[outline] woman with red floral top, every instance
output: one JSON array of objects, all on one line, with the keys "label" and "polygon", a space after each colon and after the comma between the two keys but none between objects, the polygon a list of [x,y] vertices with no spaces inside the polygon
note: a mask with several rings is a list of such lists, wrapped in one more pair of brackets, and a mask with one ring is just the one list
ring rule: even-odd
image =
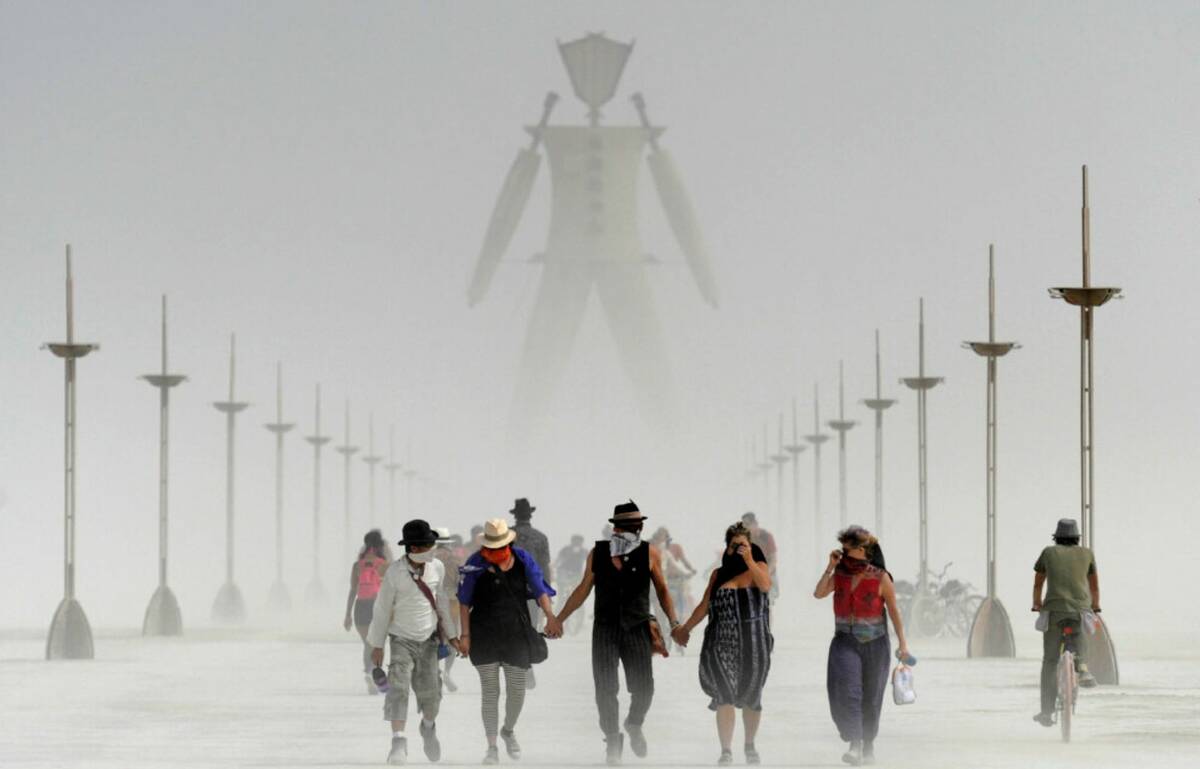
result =
[{"label": "woman with red floral top", "polygon": [[828,566],[814,589],[814,597],[820,599],[834,594],[835,633],[828,652],[827,687],[831,713],[842,739],[850,744],[842,758],[845,763],[855,765],[874,763],[874,743],[887,684],[891,657],[885,608],[895,627],[900,657],[907,658],[908,650],[892,579],[886,570],[877,538],[861,526],[851,526],[837,534],[843,549],[831,552]]}]

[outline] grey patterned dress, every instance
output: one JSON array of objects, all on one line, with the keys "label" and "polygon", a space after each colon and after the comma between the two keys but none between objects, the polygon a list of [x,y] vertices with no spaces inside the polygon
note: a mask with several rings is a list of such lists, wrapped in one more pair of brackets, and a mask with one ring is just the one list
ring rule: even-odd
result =
[{"label": "grey patterned dress", "polygon": [[760,710],[762,693],[770,667],[770,657],[774,642],[770,629],[768,596],[755,587],[735,589],[713,589],[709,603],[708,620],[704,635],[699,667],[699,677],[702,690],[711,698],[709,709],[714,710],[723,705]]}]

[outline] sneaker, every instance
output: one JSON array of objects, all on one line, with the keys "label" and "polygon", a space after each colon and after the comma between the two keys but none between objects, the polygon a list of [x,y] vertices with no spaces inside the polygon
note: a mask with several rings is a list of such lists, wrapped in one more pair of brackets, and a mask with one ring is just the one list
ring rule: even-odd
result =
[{"label": "sneaker", "polygon": [[717,763],[718,766],[729,766],[733,764],[733,755],[731,750],[723,749]]},{"label": "sneaker", "polygon": [[1089,672],[1086,668],[1078,672],[1078,685],[1084,688],[1092,688],[1098,686],[1098,682],[1094,675]]},{"label": "sneaker", "polygon": [[407,745],[405,737],[393,737],[390,751],[387,758],[388,765],[405,765],[407,762]]},{"label": "sneaker", "polygon": [[387,693],[390,688],[387,673],[380,667],[376,667],[370,672],[370,677],[375,688],[380,693]]},{"label": "sneaker", "polygon": [[440,760],[441,754],[441,746],[436,734],[436,725],[425,726],[423,718],[418,729],[423,741],[423,750],[427,759],[432,762],[436,762]]},{"label": "sneaker", "polygon": [[864,741],[862,755],[862,761],[863,765],[873,765],[875,762],[875,758],[873,746],[873,741]]},{"label": "sneaker", "polygon": [[1033,720],[1045,727],[1052,727],[1055,723],[1054,715],[1051,713],[1040,713],[1033,715]]},{"label": "sneaker", "polygon": [[634,724],[626,720],[624,724],[625,730],[629,737],[630,741],[631,749],[638,758],[645,758],[647,754],[647,744],[643,730],[642,725]]},{"label": "sneaker", "polygon": [[611,766],[621,765],[624,734],[616,733],[605,738],[606,746],[606,763]]},{"label": "sneaker", "polygon": [[761,763],[761,758],[753,743],[749,743],[744,746],[745,757],[747,765],[757,765]]},{"label": "sneaker", "polygon": [[863,754],[862,743],[858,741],[852,741],[847,752],[843,754],[842,761],[847,764],[853,766],[858,766],[863,764]]},{"label": "sneaker", "polygon": [[515,760],[520,759],[521,755],[521,747],[515,736],[513,731],[502,728],[499,734],[505,745],[508,756]]},{"label": "sneaker", "polygon": [[482,763],[484,765],[495,765],[499,763],[498,750],[497,746],[491,744],[488,748]]}]

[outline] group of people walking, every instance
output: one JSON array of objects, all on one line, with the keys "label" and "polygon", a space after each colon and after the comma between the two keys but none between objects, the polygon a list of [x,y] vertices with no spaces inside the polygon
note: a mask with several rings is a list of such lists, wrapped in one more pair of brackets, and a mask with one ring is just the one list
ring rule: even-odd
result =
[{"label": "group of people walking", "polygon": [[[607,764],[621,764],[625,743],[638,758],[649,753],[645,724],[655,692],[652,656],[668,656],[668,642],[686,649],[697,626],[706,619],[699,663],[699,684],[715,714],[720,753],[717,765],[731,765],[738,709],[742,712],[744,760],[753,766],[762,760],[755,745],[774,645],[771,624],[775,544],[750,513],[726,529],[720,561],[709,574],[704,593],[684,619],[677,612],[678,590],[673,590],[667,564],[691,566],[669,550],[670,541],[659,532],[652,543],[641,539],[646,517],[632,500],[614,507],[610,535],[587,550],[579,536],[551,562],[548,541],[528,522],[534,507],[519,499],[513,509],[515,526],[497,517],[477,528],[469,546],[417,519],[403,525],[404,556],[394,561],[379,531],[369,531],[352,570],[345,625],[357,627],[364,643],[363,662],[370,692],[385,678],[381,669],[388,650],[384,715],[393,730],[389,764],[407,763],[410,698],[415,699],[423,752],[431,762],[442,756],[436,726],[443,684],[451,689],[448,666],[456,656],[468,658],[480,677],[482,722],[487,743],[483,764],[499,763],[499,741],[510,759],[522,756],[516,728],[535,665],[547,657],[546,639],[561,638],[564,626],[594,592],[591,657],[595,699]],[[889,620],[902,660],[910,657],[895,588],[877,538],[863,527],[851,526],[836,535],[841,548],[833,551],[812,593],[817,599],[833,596],[834,630],[827,661],[827,691],[831,716],[847,749],[841,759],[849,765],[873,764],[881,711],[892,662]],[[1041,609],[1041,587],[1058,563],[1088,576],[1098,603],[1098,585],[1090,552],[1062,551],[1073,544],[1068,538],[1039,557],[1034,607]],[[1059,612],[1080,590],[1051,575],[1047,602]],[[577,584],[554,609],[550,568]],[[620,668],[631,698],[628,711],[621,720],[618,700]],[[657,597],[661,617],[652,610],[651,592]],[[501,678],[505,690],[503,717],[500,710]]]}]

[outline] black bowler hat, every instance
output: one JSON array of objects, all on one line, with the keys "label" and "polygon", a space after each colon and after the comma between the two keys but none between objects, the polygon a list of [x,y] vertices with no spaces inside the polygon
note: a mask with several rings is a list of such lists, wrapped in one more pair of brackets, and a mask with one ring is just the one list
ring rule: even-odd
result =
[{"label": "black bowler hat", "polygon": [[404,524],[402,530],[402,539],[396,544],[407,546],[418,546],[435,544],[438,538],[437,533],[432,529],[427,521],[419,519],[415,519]]},{"label": "black bowler hat", "polygon": [[629,502],[620,504],[614,507],[614,516],[608,520],[609,522],[617,525],[630,523],[634,523],[646,520],[646,517],[641,515],[638,505],[630,499]]},{"label": "black bowler hat", "polygon": [[1055,532],[1053,536],[1054,539],[1080,539],[1080,534],[1078,524],[1075,519],[1060,519],[1057,524]]},{"label": "black bowler hat", "polygon": [[515,499],[514,506],[509,512],[517,519],[528,519],[537,508],[531,505],[527,498]]}]

